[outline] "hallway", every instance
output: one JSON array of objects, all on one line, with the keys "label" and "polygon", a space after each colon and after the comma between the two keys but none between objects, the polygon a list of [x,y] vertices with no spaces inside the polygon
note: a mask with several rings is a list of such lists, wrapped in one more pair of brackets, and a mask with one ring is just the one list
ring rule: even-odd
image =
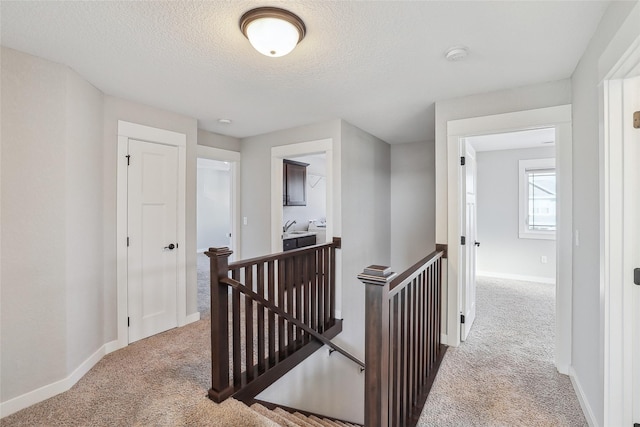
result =
[{"label": "hallway", "polygon": [[553,363],[555,318],[554,311],[554,285],[479,277],[477,284],[477,316],[467,341],[457,348],[449,348],[422,413],[418,426],[583,426],[587,425],[569,378],[558,373]]}]

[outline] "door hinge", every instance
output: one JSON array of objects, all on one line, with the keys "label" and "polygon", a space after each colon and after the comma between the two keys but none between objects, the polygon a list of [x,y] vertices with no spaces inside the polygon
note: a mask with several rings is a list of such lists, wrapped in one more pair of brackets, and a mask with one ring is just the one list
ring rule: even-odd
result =
[{"label": "door hinge", "polygon": [[130,163],[130,155],[126,155],[127,160],[127,164],[129,167]]},{"label": "door hinge", "polygon": [[640,129],[640,111],[636,111],[633,115],[633,127],[636,129]]},{"label": "door hinge", "polygon": [[461,158],[460,156],[460,163],[463,167],[466,163],[466,159],[463,155]]},{"label": "door hinge", "polygon": [[460,319],[462,324],[465,324],[465,317],[462,313],[461,316],[461,318]]},{"label": "door hinge", "polygon": [[130,327],[130,317],[128,317],[127,320],[127,326]]},{"label": "door hinge", "polygon": [[130,245],[130,239],[131,238],[127,237],[127,247],[131,246]]},{"label": "door hinge", "polygon": [[640,268],[635,268],[634,271],[634,282],[636,285],[640,285]]},{"label": "door hinge", "polygon": [[466,238],[465,236],[461,236],[461,245],[466,245]]}]

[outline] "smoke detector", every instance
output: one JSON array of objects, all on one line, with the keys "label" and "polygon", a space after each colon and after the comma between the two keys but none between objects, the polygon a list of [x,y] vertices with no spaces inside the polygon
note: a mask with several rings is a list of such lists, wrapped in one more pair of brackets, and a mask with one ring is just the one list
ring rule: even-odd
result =
[{"label": "smoke detector", "polygon": [[460,61],[464,59],[468,56],[468,48],[461,46],[452,47],[446,51],[445,56],[446,59],[451,62],[455,62]]}]

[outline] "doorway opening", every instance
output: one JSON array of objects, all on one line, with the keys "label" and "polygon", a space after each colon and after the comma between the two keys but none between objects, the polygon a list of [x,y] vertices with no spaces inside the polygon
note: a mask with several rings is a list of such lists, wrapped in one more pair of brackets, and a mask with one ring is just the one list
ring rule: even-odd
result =
[{"label": "doorway opening", "polygon": [[[290,197],[284,196],[282,209],[283,229],[283,250],[292,249],[291,239],[297,241],[296,248],[309,244],[321,244],[327,242],[326,232],[327,220],[327,204],[326,153],[298,156],[288,156],[282,161],[286,163],[283,169],[283,191],[297,185],[301,190],[301,200],[295,203],[290,203]],[[295,173],[298,169],[302,171],[301,179],[296,179]],[[292,165],[294,169],[294,174],[289,172]],[[285,240],[285,236],[290,238]]]},{"label": "doorway opening", "polygon": [[476,275],[485,281],[495,279],[510,280],[513,287],[526,286],[525,282],[545,283],[554,294],[552,286],[556,281],[556,212],[557,200],[555,158],[555,128],[540,128],[494,134],[464,137],[461,141],[461,151],[465,156],[464,178],[461,182],[464,209],[462,221],[466,243],[461,253],[461,268],[467,273],[461,278],[464,283],[462,310],[465,320],[461,327],[461,341],[465,340],[475,319],[476,306]]},{"label": "doorway opening", "polygon": [[448,243],[453,247],[448,253],[446,304],[446,334],[443,339],[448,345],[459,346],[461,341],[463,303],[468,304],[468,299],[465,280],[467,273],[463,251],[467,248],[459,243],[464,232],[464,218],[466,210],[463,206],[462,182],[466,179],[460,160],[462,143],[469,137],[550,128],[554,129],[557,184],[556,189],[558,197],[556,217],[557,224],[556,239],[556,253],[557,265],[555,282],[556,290],[555,365],[560,373],[568,374],[571,360],[571,298],[572,286],[571,165],[571,150],[572,146],[571,131],[571,105],[560,106],[481,117],[449,121],[447,125],[448,191]]},{"label": "doorway opening", "polygon": [[233,251],[230,261],[240,259],[238,243],[239,235],[238,207],[239,199],[237,192],[239,179],[240,159],[240,153],[206,146],[199,145],[197,154],[196,221],[197,237],[197,306],[201,318],[210,317],[210,269],[209,258],[203,253],[212,247],[227,247]]}]

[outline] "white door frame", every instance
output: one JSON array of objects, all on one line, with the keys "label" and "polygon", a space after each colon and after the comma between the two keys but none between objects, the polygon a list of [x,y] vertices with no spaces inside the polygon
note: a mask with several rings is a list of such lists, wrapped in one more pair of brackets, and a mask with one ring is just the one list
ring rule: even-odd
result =
[{"label": "white door frame", "polygon": [[240,224],[239,217],[240,209],[239,186],[240,180],[241,154],[238,152],[201,145],[197,145],[197,157],[220,161],[229,162],[231,165],[232,190],[231,201],[231,227],[232,231],[231,242],[231,250],[233,250],[233,258],[237,260],[241,259],[239,240],[240,238]]},{"label": "white door frame", "polygon": [[568,374],[571,361],[572,259],[572,189],[571,185],[572,167],[571,105],[552,107],[458,120],[447,121],[448,195],[448,240],[449,244],[447,274],[447,323],[446,344],[453,346],[460,345],[461,282],[460,277],[463,272],[459,272],[461,216],[463,211],[461,207],[461,172],[459,153],[460,139],[471,136],[494,134],[523,130],[555,127],[556,139],[556,165],[558,184],[557,236],[556,303],[555,363],[559,373]]},{"label": "white door frame", "polygon": [[127,203],[128,180],[127,175],[127,163],[128,143],[129,139],[133,139],[174,146],[178,147],[177,220],[177,242],[182,249],[178,250],[177,295],[177,326],[183,326],[187,323],[186,306],[186,246],[185,242],[186,226],[186,202],[185,197],[186,175],[186,135],[175,132],[118,120],[117,162],[117,202],[116,233],[117,305],[117,335],[118,349],[128,346],[128,328],[127,324],[128,308],[127,298],[128,290],[127,235],[128,214]]},{"label": "white door frame", "polygon": [[[629,246],[634,218],[629,218],[625,213],[633,196],[630,192],[635,191],[629,183],[625,186],[625,179],[629,179],[637,166],[630,164],[627,150],[639,148],[628,143],[634,132],[640,132],[631,127],[631,116],[624,115],[626,96],[632,95],[623,91],[623,80],[640,74],[640,40],[637,23],[640,18],[640,5],[636,7],[600,58],[599,67],[601,80],[600,89],[600,102],[602,122],[600,141],[600,315],[604,355],[604,426],[633,425],[633,356],[633,341],[631,324],[634,320],[632,301],[633,289],[632,269],[639,266],[632,264],[632,250]],[[640,177],[635,170],[635,180]]]}]

